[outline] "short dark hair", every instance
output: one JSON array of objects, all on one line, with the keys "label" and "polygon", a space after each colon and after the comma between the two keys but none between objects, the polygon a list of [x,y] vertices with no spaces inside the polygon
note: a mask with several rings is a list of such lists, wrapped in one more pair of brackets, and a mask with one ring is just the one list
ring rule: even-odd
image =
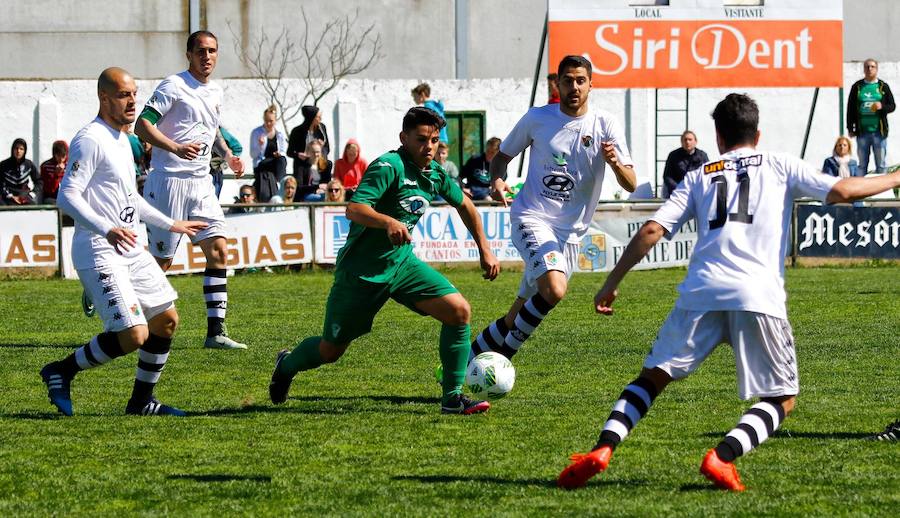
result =
[{"label": "short dark hair", "polygon": [[745,94],[731,93],[718,103],[712,114],[717,132],[722,139],[726,148],[731,148],[740,145],[754,142],[758,131],[759,115],[759,110],[755,101]]},{"label": "short dark hair", "polygon": [[445,127],[446,123],[445,119],[441,117],[438,113],[431,109],[417,106],[409,109],[403,118],[402,127],[402,131],[405,133],[410,131],[421,125],[431,126],[439,130]]},{"label": "short dark hair", "polygon": [[190,34],[187,40],[186,48],[187,52],[191,52],[195,46],[197,41],[201,37],[211,37],[218,42],[217,37],[211,32],[204,30],[200,30],[194,32]]},{"label": "short dark hair", "polygon": [[486,142],[486,148],[491,148],[495,147],[499,148],[499,147],[502,142],[500,138],[496,137],[490,137]]},{"label": "short dark hair", "polygon": [[579,55],[567,55],[559,63],[557,72],[558,76],[556,77],[561,77],[565,69],[572,68],[585,68],[588,74],[588,78],[592,76],[592,66],[589,60]]},{"label": "short dark hair", "polygon": [[430,87],[428,83],[421,83],[412,89],[411,92],[412,95],[423,95],[426,97],[430,97],[431,91]]}]

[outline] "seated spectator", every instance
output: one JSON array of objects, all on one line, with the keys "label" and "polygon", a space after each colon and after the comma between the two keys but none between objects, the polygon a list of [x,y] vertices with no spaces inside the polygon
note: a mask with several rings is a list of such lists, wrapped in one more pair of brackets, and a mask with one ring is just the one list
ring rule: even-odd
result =
[{"label": "seated spectator", "polygon": [[299,169],[295,169],[295,174],[298,184],[298,192],[295,199],[302,201],[324,201],[326,185],[331,178],[333,164],[323,156],[321,144],[317,141],[313,141],[307,146],[305,154],[308,158],[304,160],[296,160],[295,165],[299,165]]},{"label": "seated spectator", "polygon": [[[445,118],[444,106],[441,100],[430,100],[431,90],[430,85],[426,83],[421,83],[411,90],[412,97],[415,104],[423,106],[436,112],[441,118]],[[447,130],[446,126],[441,128],[439,138],[441,142],[449,142]]]},{"label": "seated spectator", "polygon": [[226,158],[229,150],[233,156],[239,156],[243,153],[243,148],[239,141],[229,132],[224,127],[219,126],[219,133],[228,149],[226,149],[220,145],[218,140],[214,141],[212,148],[210,164],[210,174],[212,178],[217,198],[219,197],[224,181],[224,169],[228,167]]},{"label": "seated spectator", "polygon": [[464,192],[470,196],[473,200],[490,200],[491,183],[490,162],[499,151],[501,143],[501,138],[493,137],[486,142],[485,152],[480,155],[472,156],[465,164],[460,175],[464,185]]},{"label": "seated spectator", "polygon": [[42,187],[42,204],[51,204],[55,205],[60,183],[66,168],[68,149],[67,143],[62,140],[56,140],[52,146],[52,157],[41,164],[40,168],[40,172]]},{"label": "seated spectator", "polygon": [[33,204],[40,200],[42,189],[40,174],[34,164],[29,159],[25,158],[27,151],[27,145],[25,140],[21,138],[16,138],[11,147],[11,156],[7,159],[0,162],[0,199],[4,205],[28,205]]},{"label": "seated spectator", "polygon": [[845,136],[840,136],[836,141],[833,150],[833,155],[825,159],[821,172],[840,178],[846,178],[856,176],[865,176],[859,172],[857,159],[852,156],[851,142],[849,138]]},{"label": "seated spectator", "polygon": [[[256,195],[254,187],[248,184],[240,186],[239,194],[234,201],[235,204],[241,205],[256,204]],[[256,207],[232,207],[228,212],[237,214],[242,213],[251,213],[256,212]]]},{"label": "seated spectator", "polygon": [[346,197],[349,199],[355,191],[361,180],[369,164],[361,156],[360,147],[356,140],[351,138],[346,143],[342,157],[335,162],[334,167],[334,178],[338,180],[342,183],[346,193]]},{"label": "seated spectator", "polygon": [[346,191],[339,179],[331,179],[326,186],[326,196],[324,201],[329,202],[344,203],[346,200]]},{"label": "seated spectator", "polygon": [[320,109],[315,106],[304,106],[300,109],[304,119],[300,125],[292,129],[290,133],[287,154],[293,161],[294,176],[300,179],[298,171],[302,166],[301,162],[310,159],[306,153],[307,146],[314,141],[318,141],[321,147],[321,153],[327,158],[330,152],[330,145],[325,124],[321,122],[322,115]]},{"label": "seated spectator", "polygon": [[702,150],[696,147],[697,143],[696,135],[691,130],[686,130],[681,137],[681,147],[674,150],[668,155],[665,164],[663,176],[663,188],[662,197],[667,199],[683,179],[687,172],[695,169],[699,167],[709,160],[707,154]]},{"label": "seated spectator", "polygon": [[[292,176],[286,176],[281,184],[281,188],[279,194],[272,196],[269,203],[274,205],[288,203],[293,203],[297,192],[297,180]],[[283,210],[283,207],[274,209],[272,210]]]},{"label": "seated spectator", "polygon": [[263,118],[263,125],[256,128],[251,132],[250,141],[254,172],[254,185],[260,203],[268,203],[271,197],[277,194],[279,184],[286,174],[287,161],[285,157],[287,150],[287,140],[282,132],[276,130],[277,109],[273,104],[264,111]]},{"label": "seated spectator", "polygon": [[551,73],[547,75],[548,95],[548,100],[547,104],[560,104],[560,97],[558,85],[558,73]]},{"label": "seated spectator", "polygon": [[449,152],[449,146],[443,142],[439,142],[436,160],[444,169],[448,174],[461,188],[463,187],[458,167],[454,162],[448,160]]}]

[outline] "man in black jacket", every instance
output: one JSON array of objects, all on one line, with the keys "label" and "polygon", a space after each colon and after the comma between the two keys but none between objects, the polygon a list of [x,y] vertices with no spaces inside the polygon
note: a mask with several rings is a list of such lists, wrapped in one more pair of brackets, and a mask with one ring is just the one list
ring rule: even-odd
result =
[{"label": "man in black jacket", "polygon": [[895,103],[889,85],[877,77],[878,63],[873,59],[867,59],[864,63],[864,78],[853,84],[848,97],[847,108],[847,129],[851,137],[856,137],[860,171],[863,175],[867,173],[870,150],[874,154],[877,173],[881,174],[887,172],[886,156],[888,128],[887,115],[895,110]]},{"label": "man in black jacket", "polygon": [[319,107],[306,105],[301,108],[301,112],[304,118],[303,122],[298,126],[292,129],[289,136],[287,155],[293,159],[293,175],[299,179],[301,174],[301,161],[309,163],[309,158],[306,153],[307,145],[314,140],[318,140],[321,145],[323,157],[328,158],[330,151],[330,145],[325,124],[321,122],[322,115]]},{"label": "man in black jacket", "polygon": [[663,176],[664,188],[661,198],[668,198],[682,180],[687,172],[699,167],[709,160],[707,154],[702,150],[697,148],[697,139],[695,133],[690,130],[686,130],[681,137],[681,147],[674,150],[669,154],[666,161]]},{"label": "man in black jacket", "polygon": [[[27,205],[37,203],[40,199],[42,184],[41,178],[33,162],[26,158],[27,145],[24,139],[16,138],[11,147],[11,156],[7,159],[0,162],[0,204],[15,205]],[[31,178],[31,185],[28,184]]]},{"label": "man in black jacket", "polygon": [[473,200],[486,200],[490,199],[491,184],[490,163],[494,156],[496,156],[500,147],[501,139],[497,137],[493,137],[487,140],[485,148],[485,152],[479,155],[474,155],[467,160],[463,167],[459,178],[464,184],[464,192],[470,196]]}]

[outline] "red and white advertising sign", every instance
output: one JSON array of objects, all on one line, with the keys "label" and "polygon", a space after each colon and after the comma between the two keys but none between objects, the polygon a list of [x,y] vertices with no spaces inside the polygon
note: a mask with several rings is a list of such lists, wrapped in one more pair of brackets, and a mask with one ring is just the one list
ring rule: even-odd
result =
[{"label": "red and white advertising sign", "polygon": [[767,0],[760,6],[726,6],[724,0],[670,0],[669,6],[630,6],[628,0],[622,0],[615,7],[589,0],[549,0],[549,61],[551,72],[565,55],[580,55],[589,59],[593,67],[593,87],[609,88],[802,87],[842,87],[843,38],[842,0]]}]

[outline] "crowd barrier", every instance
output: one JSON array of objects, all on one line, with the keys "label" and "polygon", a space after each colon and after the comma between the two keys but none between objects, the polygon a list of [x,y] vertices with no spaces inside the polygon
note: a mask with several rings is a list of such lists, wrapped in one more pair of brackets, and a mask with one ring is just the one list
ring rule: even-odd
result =
[{"label": "crowd barrier", "polygon": [[[345,244],[350,226],[342,205],[314,204],[296,204],[284,207],[260,206],[257,212],[226,215],[227,233],[227,263],[229,268],[237,269],[296,264],[334,264],[339,250]],[[813,203],[797,203],[790,249],[795,256],[816,257],[900,259],[900,202],[869,202],[866,207],[829,206]],[[57,272],[67,279],[77,277],[70,260],[73,227],[64,225],[56,207],[0,207],[0,270],[37,268]],[[581,240],[577,268],[583,272],[606,272],[616,264],[630,239],[659,206],[660,201],[601,203],[596,210],[588,234]],[[428,263],[478,262],[478,252],[474,242],[455,210],[447,205],[435,205],[428,209],[413,231],[414,253]],[[660,241],[636,268],[645,269],[683,266],[688,264],[697,236],[695,223],[691,220],[672,239]],[[508,208],[491,205],[478,205],[482,226],[494,254],[502,261],[521,261],[520,256],[511,243],[512,232],[519,231],[511,226]],[[200,272],[206,267],[202,251],[184,238],[177,249],[169,274]],[[152,248],[142,227],[140,240]]]}]

